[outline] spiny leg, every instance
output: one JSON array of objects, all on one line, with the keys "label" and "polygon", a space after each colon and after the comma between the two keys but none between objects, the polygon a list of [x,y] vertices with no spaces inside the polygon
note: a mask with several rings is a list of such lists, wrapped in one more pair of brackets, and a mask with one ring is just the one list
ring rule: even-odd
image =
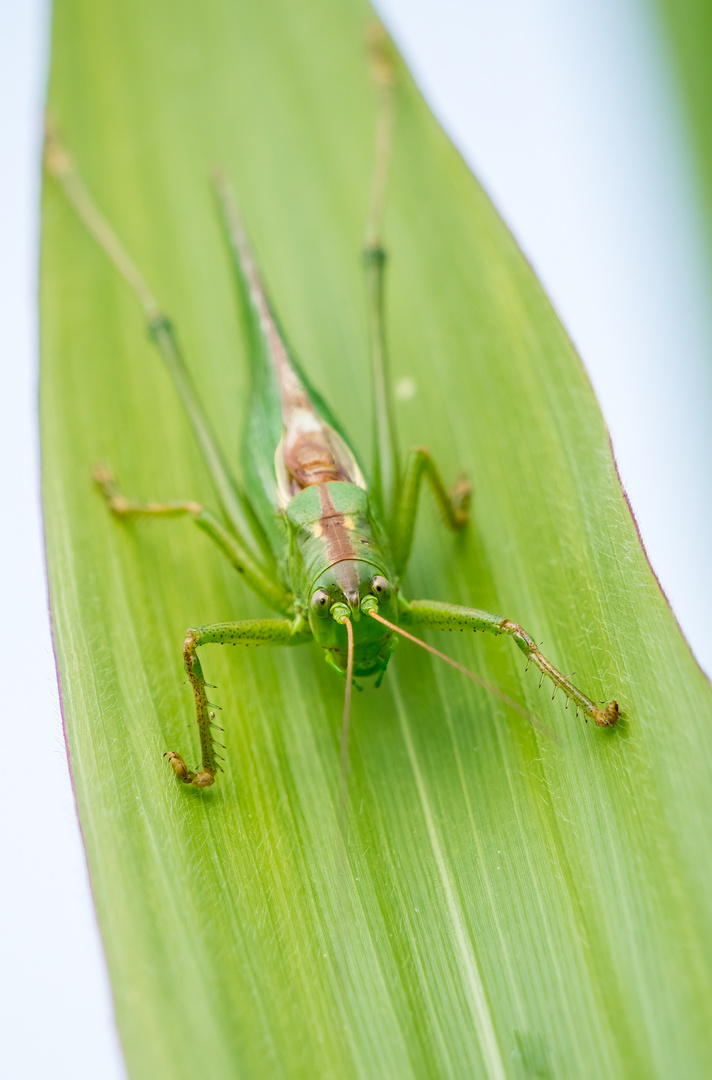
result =
[{"label": "spiny leg", "polygon": [[483,611],[435,601],[418,600],[408,602],[401,600],[401,621],[405,626],[441,630],[471,629],[484,631],[497,635],[505,633],[511,636],[516,644],[532,663],[559,688],[600,727],[607,727],[615,724],[619,717],[618,703],[614,700],[602,709],[578,689],[546,659],[528,633],[516,623],[508,619]]},{"label": "spiny leg", "polygon": [[129,499],[121,492],[111,471],[104,465],[95,467],[93,477],[104,497],[111,512],[120,518],[190,516],[198,527],[209,536],[244,579],[250,588],[273,609],[284,614],[291,614],[293,601],[291,595],[280,582],[274,573],[259,564],[234,533],[228,530],[208,511],[197,502],[187,501],[143,503]]},{"label": "spiny leg", "polygon": [[238,644],[256,646],[284,646],[304,643],[310,640],[310,634],[302,632],[295,632],[295,625],[287,619],[259,619],[216,624],[210,626],[188,630],[183,649],[184,663],[194,692],[198,730],[201,748],[201,767],[193,771],[188,768],[180,754],[174,751],[167,751],[165,755],[179,778],[185,783],[200,787],[212,786],[219,766],[213,729],[215,719],[214,706],[207,700],[206,685],[201,665],[196,649],[207,644]]},{"label": "spiny leg", "polygon": [[436,464],[427,449],[415,446],[409,453],[399,499],[394,509],[391,526],[393,553],[397,573],[400,577],[405,571],[410,555],[422,481],[427,479],[448,528],[455,530],[461,530],[468,522],[471,491],[470,483],[464,478],[458,479],[450,490],[446,488]]}]

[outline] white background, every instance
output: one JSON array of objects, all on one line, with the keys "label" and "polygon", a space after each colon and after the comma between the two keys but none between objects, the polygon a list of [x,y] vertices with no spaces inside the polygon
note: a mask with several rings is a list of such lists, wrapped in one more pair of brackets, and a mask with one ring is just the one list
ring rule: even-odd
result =
[{"label": "white background", "polygon": [[[690,151],[679,95],[659,30],[639,0],[498,0],[380,0],[379,7],[437,114],[491,195],[546,287],[586,364],[610,427],[618,462],[655,569],[702,664],[712,671],[712,572],[708,552],[712,520],[712,324],[708,313],[711,278],[702,236],[701,199],[689,166]],[[0,452],[2,456],[0,631],[1,739],[0,932],[4,974],[0,987],[0,1032],[4,1074],[25,1079],[113,1080],[124,1075],[67,772],[46,607],[39,500],[37,429],[37,259],[41,118],[47,62],[48,14],[43,0],[0,0]]]}]

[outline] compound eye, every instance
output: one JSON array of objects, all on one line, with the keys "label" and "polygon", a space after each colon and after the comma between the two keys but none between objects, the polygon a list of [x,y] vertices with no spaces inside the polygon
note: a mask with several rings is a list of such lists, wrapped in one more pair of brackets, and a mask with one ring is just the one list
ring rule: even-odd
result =
[{"label": "compound eye", "polygon": [[379,599],[384,598],[390,590],[390,586],[386,578],[380,575],[376,575],[371,580],[371,591]]},{"label": "compound eye", "polygon": [[329,615],[331,603],[331,599],[328,592],[324,589],[318,589],[313,595],[311,599],[311,607],[314,612],[321,617],[325,617]]}]

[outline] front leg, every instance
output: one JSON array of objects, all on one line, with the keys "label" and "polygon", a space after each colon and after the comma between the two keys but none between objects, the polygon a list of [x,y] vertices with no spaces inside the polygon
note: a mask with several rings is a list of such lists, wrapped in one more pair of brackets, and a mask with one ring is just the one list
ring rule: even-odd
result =
[{"label": "front leg", "polygon": [[213,732],[215,714],[206,694],[206,685],[201,664],[196,651],[198,647],[209,643],[222,644],[237,644],[257,646],[280,646],[306,643],[312,638],[310,632],[285,619],[258,619],[216,624],[188,631],[183,648],[184,662],[194,693],[202,758],[200,770],[191,771],[177,752],[169,751],[165,754],[177,775],[184,783],[204,787],[212,785],[219,767],[216,753]]},{"label": "front leg", "polygon": [[427,449],[415,446],[408,454],[402,486],[394,511],[392,525],[392,542],[395,565],[399,578],[404,574],[410,555],[421,484],[424,478],[428,480],[446,524],[452,530],[460,530],[468,523],[471,488],[466,479],[460,479],[448,490],[433,459]]},{"label": "front leg", "polygon": [[618,704],[614,699],[603,710],[577,688],[544,657],[531,637],[522,627],[510,620],[484,611],[436,601],[417,600],[411,602],[401,601],[401,622],[405,625],[431,629],[450,630],[468,629],[485,631],[497,635],[504,633],[510,635],[521,650],[539,669],[599,726],[606,727],[616,723],[619,716]]}]

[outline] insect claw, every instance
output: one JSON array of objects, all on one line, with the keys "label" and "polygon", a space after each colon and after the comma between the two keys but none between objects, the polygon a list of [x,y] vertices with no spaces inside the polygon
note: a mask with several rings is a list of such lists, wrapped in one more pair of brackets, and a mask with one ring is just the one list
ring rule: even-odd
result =
[{"label": "insect claw", "polygon": [[544,674],[542,673],[539,683],[539,689],[541,689],[543,682]]},{"label": "insect claw", "polygon": [[166,751],[163,756],[165,758],[167,757],[171,766],[174,770],[179,779],[187,783],[191,781],[192,774],[190,772],[181,756],[175,752],[171,751]]},{"label": "insect claw", "polygon": [[222,712],[222,707],[214,703],[208,701],[207,704],[213,709],[217,709]]},{"label": "insect claw", "polygon": [[211,721],[211,725],[209,726],[216,728],[217,730],[224,731],[224,728],[219,725],[217,725],[212,719]]}]

